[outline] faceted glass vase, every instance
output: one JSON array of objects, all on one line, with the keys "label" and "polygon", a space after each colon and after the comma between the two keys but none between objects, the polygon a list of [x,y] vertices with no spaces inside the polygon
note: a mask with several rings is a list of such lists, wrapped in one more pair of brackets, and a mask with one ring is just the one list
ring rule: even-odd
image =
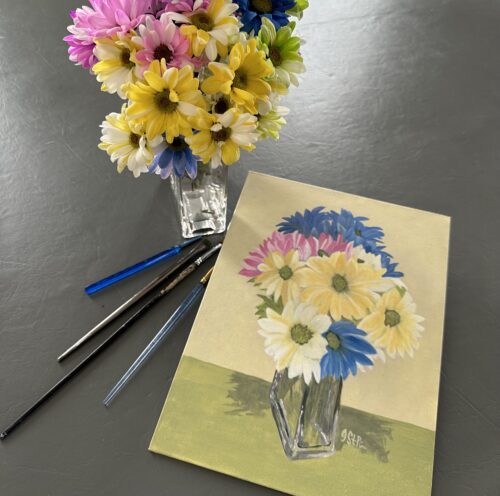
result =
[{"label": "faceted glass vase", "polygon": [[186,175],[179,177],[173,173],[170,177],[181,225],[182,235],[185,238],[221,233],[226,230],[227,199],[227,167],[222,165],[216,168],[199,163],[197,177],[193,180]]},{"label": "faceted glass vase", "polygon": [[287,369],[275,373],[270,393],[270,401],[273,414],[285,453],[291,460],[326,457],[332,455],[335,451],[335,438],[338,421],[342,385],[342,381],[329,376],[322,379],[317,383],[313,377],[308,386],[302,377],[289,378]]}]

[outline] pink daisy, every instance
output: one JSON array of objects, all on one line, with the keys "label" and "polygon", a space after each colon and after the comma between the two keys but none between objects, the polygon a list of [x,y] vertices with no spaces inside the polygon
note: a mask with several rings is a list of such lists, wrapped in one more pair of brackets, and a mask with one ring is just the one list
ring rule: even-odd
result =
[{"label": "pink daisy", "polygon": [[200,9],[206,9],[210,3],[209,0],[161,0],[165,6],[162,12],[176,12],[184,14]]},{"label": "pink daisy", "polygon": [[81,65],[84,69],[89,69],[98,61],[93,52],[95,45],[92,37],[88,36],[86,32],[82,29],[73,25],[68,27],[71,34],[65,37],[64,40],[69,46],[68,51],[69,55],[69,59],[77,65]]},{"label": "pink daisy", "polygon": [[318,251],[316,238],[311,237],[307,238],[301,234],[297,232],[286,234],[274,231],[270,237],[263,241],[261,245],[256,249],[249,253],[249,257],[244,260],[243,268],[240,272],[241,275],[249,277],[256,277],[261,273],[258,267],[271,252],[278,252],[283,255],[287,253],[291,250],[297,250],[301,261],[307,260],[313,253]]},{"label": "pink daisy", "polygon": [[179,29],[168,16],[168,14],[164,14],[158,19],[149,16],[144,24],[139,27],[140,36],[133,37],[134,42],[143,47],[136,55],[136,59],[141,66],[140,70],[143,72],[147,69],[152,61],[165,59],[167,67],[181,67],[186,64],[193,62],[188,53],[190,44],[188,40],[181,34]]},{"label": "pink daisy", "polygon": [[76,27],[83,30],[90,38],[107,38],[112,36],[118,32],[126,32],[132,30],[144,21],[151,8],[151,0],[89,0],[91,7],[85,6],[76,10],[72,15]]}]

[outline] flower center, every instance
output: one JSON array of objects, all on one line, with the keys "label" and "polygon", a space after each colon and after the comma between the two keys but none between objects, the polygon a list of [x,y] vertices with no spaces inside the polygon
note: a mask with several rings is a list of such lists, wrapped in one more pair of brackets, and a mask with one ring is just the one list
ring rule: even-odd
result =
[{"label": "flower center", "polygon": [[153,56],[155,57],[153,58],[160,61],[164,58],[167,63],[172,59],[172,52],[167,45],[164,44],[160,44],[155,48]]},{"label": "flower center", "polygon": [[220,114],[224,114],[230,108],[230,104],[227,98],[223,97],[222,97],[215,103],[214,108],[215,113]]},{"label": "flower center", "polygon": [[281,65],[282,61],[282,57],[281,53],[279,49],[275,47],[271,47],[269,51],[269,56],[274,66],[277,67]]},{"label": "flower center", "polygon": [[355,229],[354,234],[355,232],[355,235],[359,237],[360,235],[361,237],[362,233],[360,229]]},{"label": "flower center", "polygon": [[341,342],[339,338],[335,333],[331,332],[330,332],[326,335],[326,339],[329,347],[335,351],[339,349],[341,345]]},{"label": "flower center", "polygon": [[293,270],[288,266],[284,266],[278,271],[281,278],[286,281],[287,280],[289,280],[293,275]]},{"label": "flower center", "polygon": [[120,61],[122,65],[130,69],[132,69],[135,65],[130,59],[131,53],[129,49],[124,48],[121,52],[120,57]]},{"label": "flower center", "polygon": [[230,138],[231,134],[231,129],[229,128],[221,128],[220,130],[216,131],[212,131],[212,137],[214,141],[220,142],[224,142],[228,140]]},{"label": "flower center", "polygon": [[138,147],[140,142],[141,136],[137,134],[131,132],[129,136],[129,141],[132,146],[137,147]]},{"label": "flower center", "polygon": [[183,137],[177,137],[175,138],[174,138],[172,143],[168,145],[169,148],[176,152],[185,150],[188,146]]},{"label": "flower center", "polygon": [[401,318],[400,314],[396,311],[392,310],[386,310],[385,315],[385,319],[384,323],[386,326],[393,327],[397,326],[401,322]]},{"label": "flower center", "polygon": [[248,78],[246,74],[244,72],[240,71],[236,71],[235,76],[233,80],[233,87],[241,89],[245,89],[247,86],[248,82]]},{"label": "flower center", "polygon": [[314,333],[306,326],[301,324],[295,324],[291,329],[291,337],[293,341],[300,345],[304,345],[310,341]]},{"label": "flower center", "polygon": [[177,102],[172,102],[169,97],[169,90],[163,90],[163,91],[155,94],[154,98],[154,102],[160,111],[166,113],[171,113],[175,111],[177,106]]},{"label": "flower center", "polygon": [[213,26],[213,22],[211,18],[208,14],[201,12],[200,13],[194,14],[190,19],[193,25],[199,29],[207,32],[212,30]]},{"label": "flower center", "polygon": [[336,292],[341,293],[347,291],[348,287],[348,283],[345,277],[339,274],[335,274],[332,279],[332,286]]},{"label": "flower center", "polygon": [[273,4],[272,0],[251,0],[251,4],[254,10],[259,13],[271,13],[273,9]]}]

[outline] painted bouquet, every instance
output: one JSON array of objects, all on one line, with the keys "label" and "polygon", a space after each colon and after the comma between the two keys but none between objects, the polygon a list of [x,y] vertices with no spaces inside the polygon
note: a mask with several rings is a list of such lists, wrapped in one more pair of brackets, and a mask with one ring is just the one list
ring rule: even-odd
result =
[{"label": "painted bouquet", "polygon": [[246,258],[240,274],[247,277],[256,286],[261,302],[257,309],[259,332],[265,339],[265,351],[274,359],[277,371],[288,370],[288,378],[302,377],[307,385],[313,380],[318,383],[328,376],[343,381],[350,375],[356,375],[358,369],[373,366],[375,357],[413,356],[423,329],[421,324],[424,319],[416,314],[416,306],[406,286],[402,281],[403,276],[382,243],[384,232],[380,227],[366,226],[367,217],[356,217],[348,210],[326,211],[321,206],[283,219],[277,230]]},{"label": "painted bouquet", "polygon": [[308,0],[90,0],[90,4],[70,13],[74,23],[68,28],[71,34],[64,39],[69,45],[70,60],[92,72],[101,84],[101,89],[125,100],[120,112],[108,115],[103,123],[100,147],[108,153],[120,172],[127,168],[137,177],[142,173],[155,172],[165,179],[171,175],[196,177],[198,161],[214,166],[230,165],[238,161],[241,149],[251,151],[260,139],[271,138],[278,139],[288,110],[280,104],[281,96],[286,95],[291,84],[298,85],[297,75],[305,71],[300,51],[301,40],[293,34],[296,22],[291,22],[291,15],[300,18]]}]

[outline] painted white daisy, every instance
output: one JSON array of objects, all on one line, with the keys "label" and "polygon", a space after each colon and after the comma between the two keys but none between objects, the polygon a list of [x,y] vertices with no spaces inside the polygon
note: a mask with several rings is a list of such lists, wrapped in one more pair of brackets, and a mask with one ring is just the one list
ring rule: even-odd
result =
[{"label": "painted white daisy", "polygon": [[105,121],[101,125],[102,130],[101,143],[97,146],[109,154],[112,162],[117,162],[117,169],[120,174],[127,167],[137,179],[141,173],[148,172],[148,167],[152,162],[156,153],[160,152],[160,145],[164,142],[163,138],[160,134],[152,140],[148,140],[146,136],[145,130],[141,125],[133,124],[126,118],[126,105],[123,105],[121,113],[112,113],[107,116]]},{"label": "painted white daisy", "polygon": [[274,358],[278,371],[287,368],[289,378],[302,376],[308,385],[313,377],[319,383],[321,375],[320,360],[326,354],[328,344],[322,334],[327,331],[331,323],[329,316],[319,314],[317,309],[313,306],[289,302],[285,306],[281,315],[271,309],[267,309],[267,318],[259,319],[258,323],[260,328],[259,333],[265,337],[265,349],[267,354]]},{"label": "painted white daisy", "polygon": [[[363,247],[360,245],[351,249],[350,256],[355,258],[360,263],[366,264],[376,271],[385,271],[382,265],[382,261],[381,256],[371,253],[367,253]],[[382,277],[377,288],[381,293],[389,290],[396,286],[406,288],[406,286],[400,278]]]}]

